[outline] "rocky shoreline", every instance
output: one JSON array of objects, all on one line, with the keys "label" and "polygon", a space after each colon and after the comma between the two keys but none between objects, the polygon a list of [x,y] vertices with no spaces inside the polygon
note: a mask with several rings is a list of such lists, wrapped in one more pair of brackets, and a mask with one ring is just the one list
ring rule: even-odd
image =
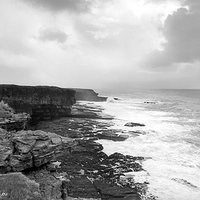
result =
[{"label": "rocky shoreline", "polygon": [[107,156],[103,151],[103,146],[98,143],[98,139],[103,139],[115,141],[121,141],[125,140],[129,137],[124,134],[118,134],[117,131],[109,128],[112,124],[112,117],[104,115],[101,107],[96,107],[79,103],[75,103],[72,107],[72,113],[67,117],[56,119],[41,121],[31,126],[21,126],[21,131],[17,125],[20,121],[15,117],[16,130],[13,125],[11,131],[6,124],[6,119],[1,117],[1,122],[5,124],[0,128],[0,183],[0,199],[7,200],[15,199],[46,200],[64,200],[73,198],[84,199],[126,199],[139,200],[145,192],[146,184],[135,183],[132,178],[126,177],[126,173],[131,172],[138,172],[143,170],[141,164],[143,157],[135,157],[118,153]]}]

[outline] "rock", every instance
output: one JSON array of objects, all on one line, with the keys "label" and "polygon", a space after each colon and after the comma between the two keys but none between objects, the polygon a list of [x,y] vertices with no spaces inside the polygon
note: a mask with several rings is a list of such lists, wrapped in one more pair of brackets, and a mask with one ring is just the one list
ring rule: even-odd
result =
[{"label": "rock", "polygon": [[[137,130],[135,131],[128,131],[129,134],[132,134],[130,135],[136,137],[140,135],[145,135],[149,133],[147,131]],[[126,133],[127,133],[127,132],[126,131]]]},{"label": "rock", "polygon": [[0,174],[0,199],[5,200],[42,200],[42,199],[39,188],[39,184],[27,178],[27,177],[20,173],[11,173],[9,174]]},{"label": "rock", "polygon": [[145,125],[140,123],[136,123],[131,122],[127,123],[123,126],[132,127],[138,127],[136,126],[144,127]]},{"label": "rock", "polygon": [[103,150],[103,146],[100,144],[96,142],[89,140],[79,139],[81,140],[77,140],[77,143],[79,143],[72,148],[71,148],[70,152],[71,150],[71,153],[92,153],[92,154],[100,151]]},{"label": "rock", "polygon": [[75,119],[67,118],[60,118],[62,119],[57,119],[50,121],[43,121],[39,123],[35,126],[37,130],[38,129],[48,132],[54,132],[57,134],[68,137],[73,138],[82,138],[85,140],[92,140],[105,139],[115,141],[123,141],[127,139],[128,135],[123,134],[119,134],[117,133],[122,131],[120,130],[112,130],[107,128],[112,125],[109,121],[104,122],[96,120],[97,121],[90,119],[85,119],[73,118]]},{"label": "rock", "polygon": [[172,178],[171,180],[175,181],[188,187],[193,188],[198,188],[198,187],[190,182],[187,181],[187,180],[179,178]]},{"label": "rock", "polygon": [[131,188],[125,187],[120,187],[115,185],[111,185],[103,181],[95,180],[94,183],[94,185],[98,192],[101,194],[101,198],[104,199],[111,199],[116,198],[116,199],[120,198],[124,198],[130,196],[130,194],[132,198],[130,199],[134,200],[138,200],[140,199],[138,193],[137,195],[137,190]]},{"label": "rock", "polygon": [[105,132],[107,131],[103,131],[99,133],[98,132],[96,136],[100,139],[105,139],[115,141],[122,141],[126,140],[129,136],[127,135],[114,133],[114,132],[109,131]]},{"label": "rock", "polygon": [[3,171],[23,171],[23,170],[35,167],[39,167],[50,162],[55,160],[56,156],[61,155],[63,146],[66,148],[73,146],[75,142],[71,139],[62,137],[57,135],[53,133],[48,133],[41,131],[22,131],[15,133],[9,138],[5,136],[5,131],[1,133],[3,139],[0,139],[0,170]]},{"label": "rock", "polygon": [[128,172],[133,171],[139,171],[143,170],[141,165],[137,162],[136,161],[144,160],[144,158],[142,157],[135,157],[128,155],[124,155],[120,153],[113,153],[115,154],[111,154],[108,158],[109,162],[112,163],[113,169],[116,174]]},{"label": "rock", "polygon": [[156,102],[150,101],[147,101],[143,103],[147,104],[156,104]]},{"label": "rock", "polygon": [[67,188],[68,194],[70,197],[74,197],[91,198],[100,198],[100,196],[99,194],[90,180],[86,177],[74,177],[76,178],[72,178],[69,182],[65,182],[65,187]]},{"label": "rock", "polygon": [[54,138],[51,138],[47,133],[40,131],[23,131],[19,132],[13,137],[12,142],[15,150],[12,156],[11,157],[10,164],[14,172],[15,171],[21,171],[28,168],[33,167],[38,167],[55,159],[56,154],[59,153],[59,148],[61,148],[62,142],[61,138],[59,138],[59,141],[54,142]]}]

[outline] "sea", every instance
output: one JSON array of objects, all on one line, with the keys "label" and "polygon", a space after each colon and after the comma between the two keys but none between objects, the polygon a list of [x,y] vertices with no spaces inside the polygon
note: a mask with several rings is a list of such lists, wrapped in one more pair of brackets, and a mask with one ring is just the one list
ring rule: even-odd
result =
[{"label": "sea", "polygon": [[[141,156],[145,158],[142,164],[144,171],[131,173],[137,183],[148,183],[148,188],[147,192],[142,198],[145,200],[153,196],[158,200],[200,200],[200,90],[136,90],[127,94],[111,93],[104,93],[109,97],[107,102],[95,103],[104,109],[103,113],[114,116],[112,129],[120,130],[118,134],[128,134],[129,138],[126,141],[118,142],[103,140],[98,141],[104,146],[105,153],[110,154],[117,152],[134,156]],[[133,122],[145,124],[145,127],[129,127],[123,126],[128,122]]]}]

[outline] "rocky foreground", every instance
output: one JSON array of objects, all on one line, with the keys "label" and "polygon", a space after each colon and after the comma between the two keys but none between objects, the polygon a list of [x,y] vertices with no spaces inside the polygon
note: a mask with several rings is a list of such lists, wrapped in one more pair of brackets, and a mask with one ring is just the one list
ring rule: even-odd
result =
[{"label": "rocky foreground", "polygon": [[[4,108],[1,112],[0,121],[0,200],[62,200],[78,198],[79,199],[87,198],[98,199],[126,199],[139,200],[145,192],[145,186],[134,182],[134,178],[126,177],[125,173],[142,171],[141,161],[144,157],[136,157],[115,153],[108,156],[103,151],[103,146],[98,143],[98,139],[104,139],[116,141],[121,141],[126,140],[128,136],[124,134],[118,134],[116,130],[111,130],[112,122],[112,117],[104,115],[101,108],[88,105],[76,104],[72,107],[72,111],[68,117],[57,119],[53,119],[46,121],[41,121],[31,126],[29,125],[30,115],[25,114],[15,114],[11,108],[6,104],[2,104]],[[130,124],[134,126],[137,124]]]},{"label": "rocky foreground", "polygon": [[[109,156],[104,153],[102,145],[95,141],[100,138],[118,141],[125,140],[126,136],[118,135],[108,127],[112,125],[112,121],[99,116],[99,119],[83,118],[83,109],[81,112],[81,118],[77,118],[77,114],[74,118],[63,118],[50,121],[43,121],[31,128],[36,130],[25,130],[14,132],[9,132],[0,128],[0,173],[0,191],[1,199],[54,199],[58,200],[72,198],[115,199],[140,199],[140,195],[144,188],[139,184],[135,184],[130,180],[126,179],[124,173],[134,171],[142,171],[142,166],[137,162],[144,159],[141,157],[134,157],[115,153]],[[86,116],[92,109],[84,107]],[[97,111],[93,113],[97,116]],[[16,179],[16,183],[12,181]]]}]

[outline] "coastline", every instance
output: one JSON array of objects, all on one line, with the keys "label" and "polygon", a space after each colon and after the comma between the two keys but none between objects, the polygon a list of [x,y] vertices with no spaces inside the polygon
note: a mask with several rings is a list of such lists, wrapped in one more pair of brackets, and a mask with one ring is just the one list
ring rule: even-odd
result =
[{"label": "coastline", "polygon": [[[137,157],[115,153],[108,156],[103,151],[103,146],[97,142],[101,139],[116,141],[122,141],[127,139],[127,135],[118,134],[118,130],[109,129],[112,125],[112,121],[113,117],[103,114],[102,108],[98,106],[91,106],[92,104],[85,105],[79,102],[73,105],[71,114],[66,117],[60,117],[56,119],[52,119],[40,120],[28,127],[23,126],[20,132],[14,125],[12,132],[6,131],[7,126],[3,126],[1,130],[1,138],[0,142],[2,147],[0,165],[1,170],[0,179],[5,181],[10,180],[10,176],[17,177],[24,182],[25,180],[22,174],[26,175],[26,181],[32,180],[36,186],[37,195],[33,199],[47,199],[52,198],[60,200],[71,198],[116,199],[132,199],[139,200],[145,192],[146,185],[134,183],[130,176],[126,177],[125,173],[143,171],[140,161],[144,159],[143,157]],[[8,191],[12,191],[12,188],[6,187],[0,187],[1,198],[6,199],[11,195]],[[5,145],[10,145],[8,149]],[[27,128],[30,130],[25,130]]]},{"label": "coastline", "polygon": [[[190,106],[192,115],[195,111],[198,117],[198,99],[192,99],[192,106],[187,98],[184,104],[182,94],[178,99],[168,95],[162,96],[157,93],[153,93],[148,96],[146,92],[138,95],[134,93],[132,99],[121,96],[108,98],[107,102],[97,101],[78,101],[72,105],[66,105],[70,108],[70,112],[59,115],[62,108],[57,101],[51,104],[51,94],[44,96],[42,102],[40,97],[32,99],[29,95],[29,107],[37,110],[39,119],[30,124],[32,115],[24,113],[17,113],[7,104],[1,101],[0,105],[4,110],[0,110],[0,135],[0,178],[4,183],[4,185],[8,185],[12,179],[19,179],[22,184],[26,183],[34,186],[36,192],[41,197],[37,200],[46,199],[55,199],[60,200],[72,198],[119,199],[129,199],[131,194],[137,199],[153,199],[178,200],[184,194],[186,200],[189,194],[192,199],[196,200],[199,194],[199,166],[197,158],[199,154],[198,141],[194,141],[194,135],[188,135],[190,129],[194,134],[198,132],[198,123],[199,117],[195,118],[184,111]],[[11,92],[6,98],[24,103],[25,95],[14,97],[20,93],[15,92],[13,96]],[[1,198],[11,200],[5,196],[5,190],[14,191],[16,183],[12,183],[12,188],[0,186]],[[43,102],[48,103],[43,106],[38,106]],[[177,187],[182,192],[177,194]],[[67,99],[73,99],[73,96],[68,96]],[[183,112],[179,112],[181,106]],[[30,192],[29,186],[26,191]],[[38,95],[36,90],[35,98]],[[132,190],[125,190],[127,188]]]}]

